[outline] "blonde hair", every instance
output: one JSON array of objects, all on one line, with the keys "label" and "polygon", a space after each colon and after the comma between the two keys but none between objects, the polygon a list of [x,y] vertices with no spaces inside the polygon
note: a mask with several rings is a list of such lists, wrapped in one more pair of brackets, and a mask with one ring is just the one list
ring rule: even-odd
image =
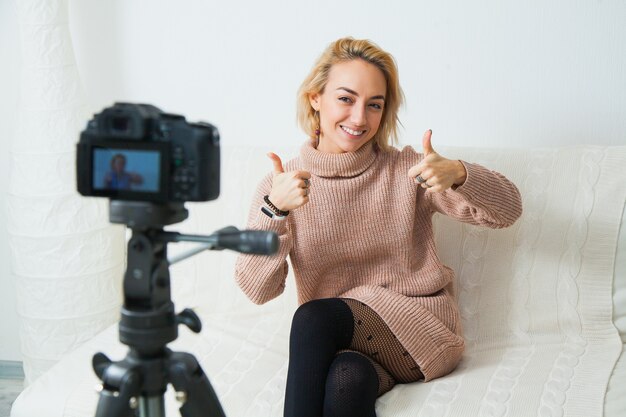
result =
[{"label": "blonde hair", "polygon": [[319,58],[299,88],[297,99],[297,117],[300,127],[312,138],[316,137],[315,130],[319,127],[319,122],[316,116],[316,112],[311,105],[310,96],[317,93],[323,93],[327,83],[331,67],[337,63],[358,59],[363,60],[374,65],[382,71],[386,81],[386,89],[384,109],[378,130],[373,138],[380,149],[387,150],[393,145],[398,143],[398,133],[400,122],[398,118],[398,111],[404,100],[404,95],[400,86],[397,67],[393,56],[385,51],[369,40],[357,40],[351,37],[345,37],[337,40],[329,45]]}]

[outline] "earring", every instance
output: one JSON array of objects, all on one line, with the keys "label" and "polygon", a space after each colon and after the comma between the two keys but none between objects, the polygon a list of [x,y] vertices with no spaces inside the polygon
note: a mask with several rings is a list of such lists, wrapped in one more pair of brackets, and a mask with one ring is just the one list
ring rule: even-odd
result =
[{"label": "earring", "polygon": [[317,126],[314,132],[317,137],[318,141],[319,139],[320,132],[319,119],[319,111],[316,111],[315,113],[315,117],[317,120]]}]

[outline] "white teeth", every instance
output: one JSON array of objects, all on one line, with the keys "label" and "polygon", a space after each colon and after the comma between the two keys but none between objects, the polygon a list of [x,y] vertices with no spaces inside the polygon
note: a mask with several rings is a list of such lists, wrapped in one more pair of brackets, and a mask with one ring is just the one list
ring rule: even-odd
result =
[{"label": "white teeth", "polygon": [[355,131],[344,126],[341,126],[342,129],[348,133],[352,135],[359,136],[365,132],[365,130],[357,131]]}]

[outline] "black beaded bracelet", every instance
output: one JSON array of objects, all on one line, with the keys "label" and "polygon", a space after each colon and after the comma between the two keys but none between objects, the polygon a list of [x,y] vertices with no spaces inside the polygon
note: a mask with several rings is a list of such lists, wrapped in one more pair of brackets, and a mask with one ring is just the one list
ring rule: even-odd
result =
[{"label": "black beaded bracelet", "polygon": [[289,211],[284,211],[279,209],[269,200],[269,196],[265,194],[264,199],[265,203],[267,203],[267,204],[274,213],[279,216],[287,216],[289,213]]}]

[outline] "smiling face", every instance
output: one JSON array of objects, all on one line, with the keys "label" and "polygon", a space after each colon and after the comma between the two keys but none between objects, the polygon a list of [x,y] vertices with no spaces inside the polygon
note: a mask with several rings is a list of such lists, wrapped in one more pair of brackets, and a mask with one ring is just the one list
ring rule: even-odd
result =
[{"label": "smiling face", "polygon": [[323,92],[310,95],[311,106],[319,112],[320,126],[320,135],[317,149],[323,152],[333,153],[354,152],[372,139],[378,130],[383,114],[386,90],[386,82],[383,72],[376,66],[360,59],[356,59],[338,63],[332,66],[329,73],[328,80]]}]

